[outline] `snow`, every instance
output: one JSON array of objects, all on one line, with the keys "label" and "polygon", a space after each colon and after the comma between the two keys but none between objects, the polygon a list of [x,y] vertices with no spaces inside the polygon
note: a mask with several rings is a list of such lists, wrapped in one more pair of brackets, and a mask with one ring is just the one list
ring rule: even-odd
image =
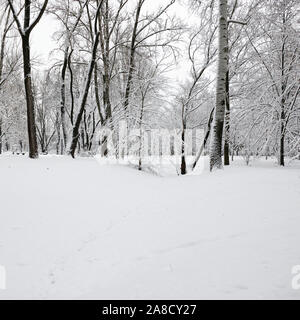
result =
[{"label": "snow", "polygon": [[294,162],[285,168],[278,168],[273,161],[255,161],[249,168],[239,159],[231,167],[212,173],[205,170],[199,174],[178,177],[174,175],[162,177],[135,170],[127,166],[103,164],[92,158],[79,158],[75,160],[68,157],[44,156],[37,160],[30,160],[23,156],[1,155],[0,160],[0,207],[0,265],[5,266],[7,290],[0,290],[0,299],[162,299],[289,299],[300,299],[300,292],[291,288],[293,266],[300,264],[300,162]]}]

